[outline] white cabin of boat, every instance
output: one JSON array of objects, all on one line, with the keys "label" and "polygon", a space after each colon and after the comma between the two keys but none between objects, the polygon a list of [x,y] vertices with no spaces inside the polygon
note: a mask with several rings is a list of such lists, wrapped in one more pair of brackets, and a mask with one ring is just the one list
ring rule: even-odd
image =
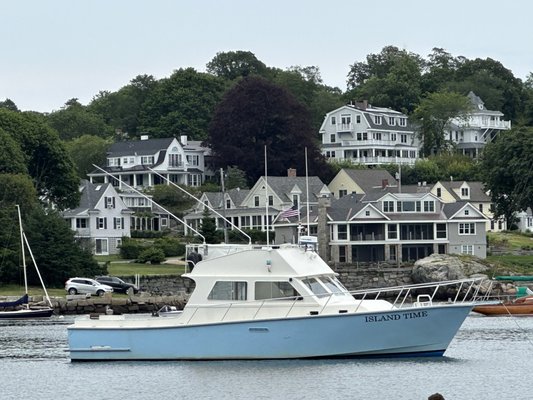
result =
[{"label": "white cabin of boat", "polygon": [[228,248],[227,253],[222,250],[224,245],[210,245],[206,248],[198,248],[199,253],[204,253],[204,259],[195,266],[192,272],[182,275],[195,281],[196,287],[185,307],[183,318],[191,323],[221,322],[305,316],[383,310],[391,309],[393,305],[383,300],[356,300],[340,282],[337,278],[337,274],[313,251],[308,250],[307,246],[283,245],[275,248],[265,247],[254,248],[250,246],[233,251],[234,247]]}]

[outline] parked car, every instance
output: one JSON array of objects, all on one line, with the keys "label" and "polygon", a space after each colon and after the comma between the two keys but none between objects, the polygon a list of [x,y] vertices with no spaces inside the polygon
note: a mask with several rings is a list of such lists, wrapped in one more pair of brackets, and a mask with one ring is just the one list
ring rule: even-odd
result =
[{"label": "parked car", "polygon": [[131,289],[135,295],[139,290],[134,284],[128,283],[117,277],[111,276],[99,276],[94,279],[99,282],[106,285],[111,286],[115,292],[120,293],[127,293]]},{"label": "parked car", "polygon": [[82,294],[88,294],[102,296],[106,293],[113,292],[113,288],[109,285],[103,284],[93,279],[87,278],[81,278],[77,277],[75,278],[71,278],[65,282],[65,289],[69,295]]}]

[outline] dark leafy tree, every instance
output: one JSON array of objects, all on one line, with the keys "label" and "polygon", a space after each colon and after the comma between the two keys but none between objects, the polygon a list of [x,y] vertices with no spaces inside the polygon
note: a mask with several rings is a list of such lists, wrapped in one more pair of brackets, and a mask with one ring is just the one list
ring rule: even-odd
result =
[{"label": "dark leafy tree", "polygon": [[157,85],[157,82],[153,76],[149,75],[140,75],[131,80],[130,84],[126,85],[116,92],[102,91],[96,95],[86,109],[91,112],[102,116],[105,123],[111,126],[118,136],[117,139],[121,140],[122,136],[131,139],[139,136],[139,117],[142,106],[150,93]]},{"label": "dark leafy tree", "polygon": [[60,209],[68,207],[74,207],[78,204],[79,198],[78,186],[79,182],[74,166],[63,144],[55,131],[47,126],[42,117],[29,113],[14,112],[0,109],[0,128],[6,132],[20,145],[29,174],[33,180],[39,196],[44,200],[52,203]]},{"label": "dark leafy tree", "polygon": [[208,126],[211,120],[215,106],[219,101],[225,89],[225,84],[223,80],[208,74],[196,72],[193,68],[176,70],[169,78],[161,79],[148,96],[142,107],[140,119],[140,132],[148,133],[153,137],[168,137],[186,135],[195,140],[203,140],[207,137]]},{"label": "dark leafy tree", "polygon": [[461,120],[466,120],[468,113],[471,109],[471,105],[468,98],[457,93],[449,92],[436,92],[428,95],[420,104],[416,109],[413,115],[414,120],[417,121],[419,137],[422,143],[422,155],[438,154],[444,151],[449,151],[453,143],[445,138],[445,132],[450,129],[450,124],[454,119]]},{"label": "dark leafy tree", "polygon": [[230,51],[228,52],[219,52],[206,66],[207,72],[221,78],[229,80],[234,80],[238,78],[253,75],[267,76],[268,69],[264,63],[257,59],[253,53],[248,51]]},{"label": "dark leafy tree", "polygon": [[[54,211],[45,213],[40,209],[36,209],[26,217],[25,230],[40,271],[46,284],[55,287],[61,287],[68,278],[75,276],[93,276],[107,273],[106,267],[100,265],[95,261],[90,252],[79,244],[74,237],[74,233],[60,215]],[[33,272],[29,277],[30,282],[34,284],[39,283],[36,276]]]},{"label": "dark leafy tree", "polygon": [[82,105],[75,99],[70,99],[61,110],[52,112],[48,116],[48,122],[50,126],[58,132],[61,139],[66,140],[70,140],[85,135],[104,137],[108,137],[112,135],[112,130],[110,126],[106,124],[100,115],[89,112],[86,107]]},{"label": "dark leafy tree", "polygon": [[214,164],[217,168],[231,165],[247,172],[248,182],[254,182],[265,173],[265,147],[267,148],[268,174],[275,176],[285,175],[288,168],[294,167],[301,171],[305,171],[305,147],[308,149],[309,175],[320,175],[326,182],[331,176],[331,169],[322,156],[314,139],[315,133],[310,125],[308,111],[286,90],[260,77],[248,77],[243,79],[227,92],[217,108],[209,132],[207,143],[213,152]]},{"label": "dark leafy tree", "polygon": [[367,99],[372,105],[387,107],[406,112],[411,112],[417,104],[422,93],[420,84],[425,62],[419,55],[402,50],[392,46],[383,47],[382,53],[368,55],[365,62],[357,62],[352,65],[348,77],[348,90],[345,95],[346,101]]},{"label": "dark leafy tree", "polygon": [[443,49],[441,48],[433,48],[432,53],[428,55],[428,60],[426,63],[426,71],[422,77],[422,91],[428,93],[444,91],[448,88],[448,83],[455,81],[455,74],[460,64],[460,60],[454,57]]},{"label": "dark leafy tree", "polygon": [[500,133],[496,140],[485,147],[482,156],[482,169],[487,190],[490,190],[492,200],[495,205],[495,216],[504,216],[510,226],[513,220],[513,214],[518,211],[522,211],[533,207],[533,152],[533,127],[520,127]]},{"label": "dark leafy tree", "polygon": [[28,170],[25,162],[25,158],[20,146],[12,137],[12,136],[0,128],[0,143],[3,143],[0,147],[0,173],[20,173],[27,174]]},{"label": "dark leafy tree", "polygon": [[106,159],[106,152],[110,145],[110,141],[96,136],[85,135],[64,143],[65,147],[75,166],[79,179],[86,179],[88,173],[94,170],[93,164],[98,165],[103,165]]},{"label": "dark leafy tree", "polygon": [[500,62],[489,58],[483,59],[479,59],[472,60],[464,60],[457,69],[455,81],[448,84],[448,89],[467,95],[468,91],[472,91],[482,98],[488,110],[497,110],[503,112],[506,118],[513,120],[519,116],[523,110],[522,97],[523,86],[521,80],[515,77],[511,71],[503,66]]},{"label": "dark leafy tree", "polygon": [[15,103],[11,100],[6,98],[6,100],[2,101],[0,101],[0,108],[6,109],[10,111],[13,111],[18,112],[19,110]]},{"label": "dark leafy tree", "polygon": [[280,86],[286,89],[309,111],[313,130],[317,133],[323,121],[324,115],[328,112],[343,105],[344,103],[340,89],[336,88],[332,88],[322,84],[319,68],[314,66],[303,67],[299,66],[294,66],[285,71],[277,69],[272,69],[271,81]]}]

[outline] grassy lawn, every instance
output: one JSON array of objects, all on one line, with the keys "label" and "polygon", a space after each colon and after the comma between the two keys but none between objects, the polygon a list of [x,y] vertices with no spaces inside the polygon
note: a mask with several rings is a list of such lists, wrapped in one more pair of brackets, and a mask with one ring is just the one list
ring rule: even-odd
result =
[{"label": "grassy lawn", "polygon": [[[24,292],[24,287],[19,285],[12,284],[6,285],[2,284],[0,287],[0,296],[22,296]],[[47,288],[47,291],[50,297],[58,297],[67,295],[64,288]],[[37,296],[40,295],[44,295],[44,290],[40,287],[29,287],[29,294]]]},{"label": "grassy lawn", "polygon": [[528,249],[533,249],[533,237],[525,235],[506,232],[488,232],[487,235],[489,241],[489,245],[493,246],[504,247],[508,248],[510,250]]},{"label": "grassy lawn", "polygon": [[137,274],[144,275],[156,275],[181,274],[185,272],[183,264],[163,264],[157,265],[143,264],[124,262],[125,263],[117,262],[111,262],[108,267],[108,274],[114,276],[132,276]]}]

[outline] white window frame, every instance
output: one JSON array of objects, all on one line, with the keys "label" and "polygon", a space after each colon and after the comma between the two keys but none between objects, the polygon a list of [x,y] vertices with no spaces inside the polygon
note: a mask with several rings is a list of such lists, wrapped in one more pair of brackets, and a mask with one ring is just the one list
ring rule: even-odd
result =
[{"label": "white window frame", "polygon": [[459,223],[458,226],[458,234],[461,235],[474,235],[476,234],[475,223]]}]

